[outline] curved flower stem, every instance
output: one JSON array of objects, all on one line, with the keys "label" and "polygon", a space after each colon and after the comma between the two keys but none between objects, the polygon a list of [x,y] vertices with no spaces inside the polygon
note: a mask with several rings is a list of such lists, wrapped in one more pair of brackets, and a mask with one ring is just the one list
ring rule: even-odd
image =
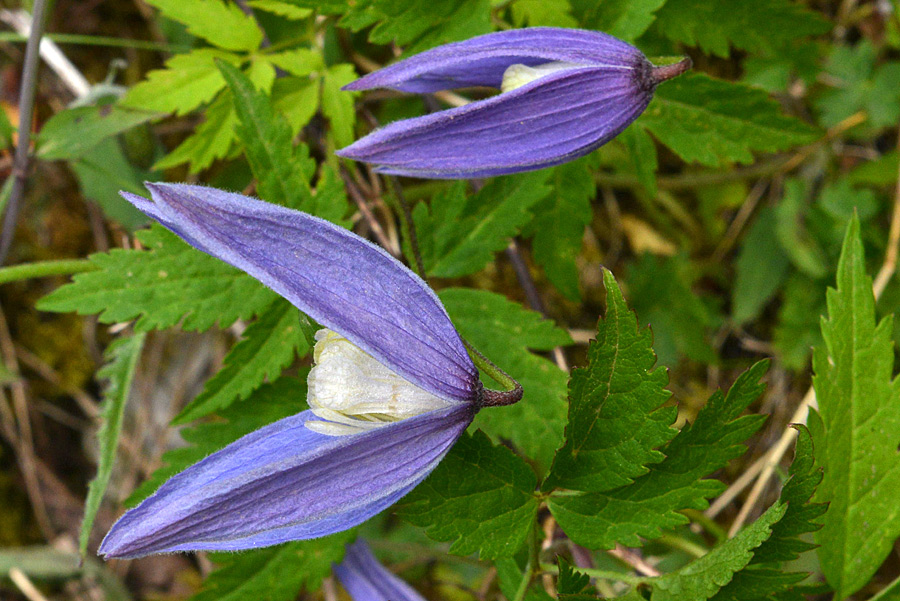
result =
[{"label": "curved flower stem", "polygon": [[95,270],[97,267],[87,259],[73,259],[71,260],[55,260],[21,264],[0,269],[0,284],[29,279],[60,275],[68,275]]},{"label": "curved flower stem", "polygon": [[522,399],[523,389],[520,383],[488,359],[467,341],[462,339],[470,356],[477,367],[489,375],[492,379],[505,388],[501,391],[484,389],[480,407],[491,407],[511,405]]}]

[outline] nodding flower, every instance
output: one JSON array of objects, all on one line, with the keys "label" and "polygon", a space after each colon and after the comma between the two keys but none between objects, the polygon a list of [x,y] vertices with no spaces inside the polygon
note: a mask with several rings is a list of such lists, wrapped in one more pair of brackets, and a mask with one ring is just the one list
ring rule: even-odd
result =
[{"label": "nodding flower", "polygon": [[147,184],[153,201],[123,191],[123,197],[193,246],[254,276],[324,327],[316,335],[313,366],[308,377],[308,410],[252,432],[171,478],[153,495],[118,519],[98,550],[107,557],[135,557],[156,553],[196,550],[238,550],[324,536],[353,527],[395,503],[433,470],[483,406],[508,404],[521,398],[521,389],[505,392],[484,389],[477,368],[438,298],[425,282],[385,251],[345,229],[310,215],[237,194],[200,186],[173,184]]},{"label": "nodding flower", "polygon": [[377,172],[425,178],[474,178],[522,172],[567,162],[595,150],[619,134],[646,109],[658,84],[686,72],[691,66],[690,58],[665,66],[653,66],[640,50],[609,35],[587,30],[538,27],[497,32],[437,47],[374,72],[344,87],[345,91],[384,88],[417,93],[428,93],[447,89],[480,86],[500,88],[500,94],[451,109],[388,124],[337,152],[339,156],[376,165]]}]

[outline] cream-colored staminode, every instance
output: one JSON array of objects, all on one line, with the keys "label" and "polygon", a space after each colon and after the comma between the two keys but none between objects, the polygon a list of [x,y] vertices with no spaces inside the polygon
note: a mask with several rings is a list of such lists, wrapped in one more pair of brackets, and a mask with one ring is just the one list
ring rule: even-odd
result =
[{"label": "cream-colored staminode", "polygon": [[316,432],[334,436],[355,434],[430,411],[447,407],[455,403],[436,396],[409,382],[379,362],[367,353],[340,335],[328,329],[322,329],[315,334],[314,365],[308,376],[308,403],[311,411],[324,421],[309,420],[305,423],[306,427]]},{"label": "cream-colored staminode", "polygon": [[561,61],[556,61],[531,67],[523,64],[512,64],[504,71],[501,87],[501,92],[507,92],[518,88],[535,80],[559,71],[583,66],[576,63],[565,62]]}]

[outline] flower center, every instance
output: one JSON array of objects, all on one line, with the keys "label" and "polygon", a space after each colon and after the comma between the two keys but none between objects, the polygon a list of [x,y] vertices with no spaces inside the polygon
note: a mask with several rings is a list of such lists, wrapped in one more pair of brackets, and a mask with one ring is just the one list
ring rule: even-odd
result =
[{"label": "flower center", "polygon": [[533,67],[518,63],[510,65],[505,71],[503,75],[501,87],[501,92],[507,92],[523,86],[535,80],[559,71],[583,66],[576,63],[565,62],[561,61],[556,61],[534,66]]},{"label": "flower center", "polygon": [[314,365],[308,376],[308,404],[314,415],[324,421],[307,420],[306,427],[318,433],[335,436],[359,433],[397,421],[453,405],[454,401],[440,398],[409,382],[337,333],[323,328],[315,334]]}]

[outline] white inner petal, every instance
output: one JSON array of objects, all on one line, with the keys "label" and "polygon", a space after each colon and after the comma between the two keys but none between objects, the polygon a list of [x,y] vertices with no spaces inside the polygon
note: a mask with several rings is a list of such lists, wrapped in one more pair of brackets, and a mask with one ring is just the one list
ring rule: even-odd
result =
[{"label": "white inner petal", "polygon": [[574,63],[559,61],[555,61],[531,67],[523,64],[512,64],[504,71],[501,87],[501,92],[507,92],[513,90],[540,78],[562,70],[577,68],[584,66]]},{"label": "white inner petal", "polygon": [[340,335],[327,329],[322,329],[315,334],[314,365],[308,376],[308,404],[313,414],[324,421],[310,420],[305,423],[307,428],[326,435],[340,435],[355,434],[430,411],[451,406],[455,402],[440,398],[409,382]]}]

